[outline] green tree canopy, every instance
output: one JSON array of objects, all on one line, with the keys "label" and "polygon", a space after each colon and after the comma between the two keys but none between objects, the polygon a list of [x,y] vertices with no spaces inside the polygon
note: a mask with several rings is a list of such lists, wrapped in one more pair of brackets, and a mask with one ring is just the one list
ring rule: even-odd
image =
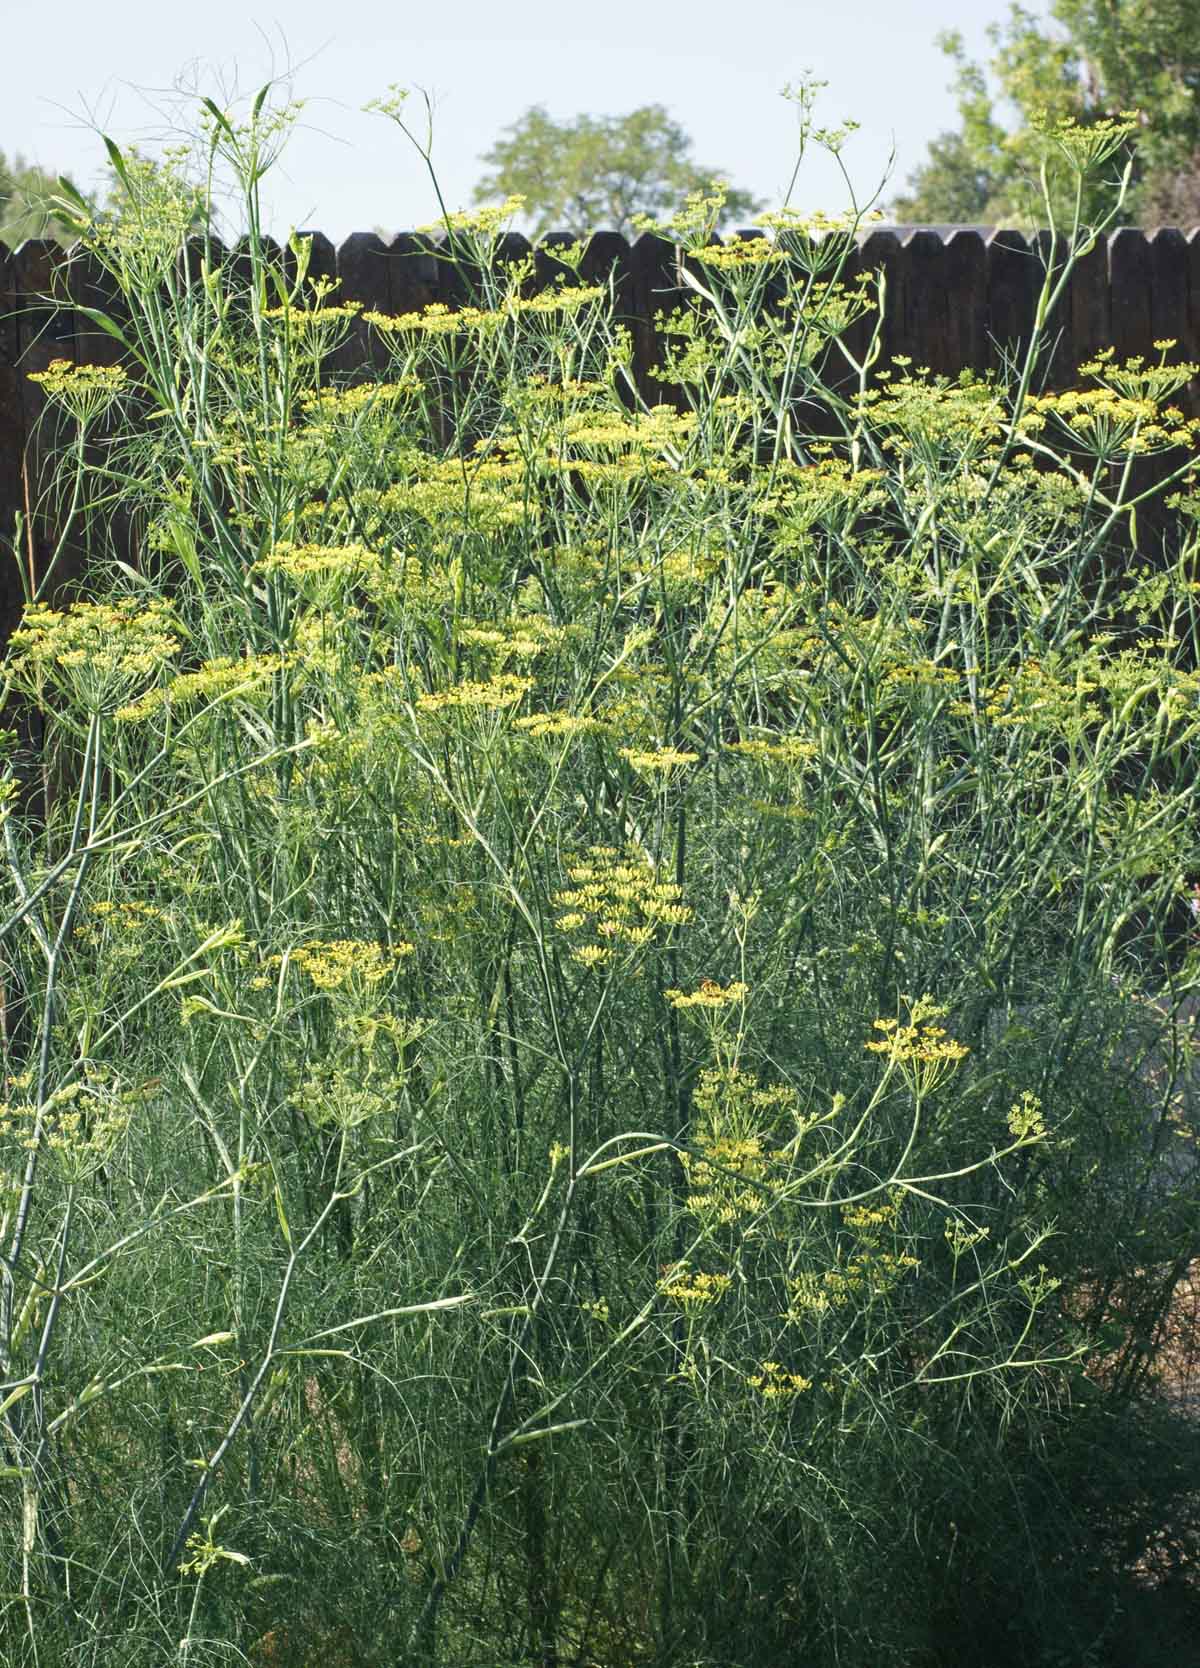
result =
[{"label": "green tree canopy", "polygon": [[[481,160],[490,168],[475,188],[476,203],[514,195],[523,197],[534,237],[552,230],[567,230],[580,237],[601,228],[631,234],[633,215],[657,215],[676,208],[689,192],[710,190],[722,171],[693,161],[691,139],[662,105],[650,104],[619,117],[579,116],[569,121],[556,122],[541,105],[532,108],[506,130]],[[729,189],[723,219],[727,224],[752,214],[763,204],[746,191]]]},{"label": "green tree canopy", "polygon": [[13,248],[30,238],[47,237],[67,242],[71,235],[66,223],[57,211],[53,200],[60,190],[57,178],[29,162],[18,153],[10,158],[0,151],[0,241]]},{"label": "green tree canopy", "polygon": [[[81,208],[75,213],[58,177],[25,160],[19,153],[10,160],[0,151],[0,240],[13,249],[29,238],[51,238],[69,246],[79,236]],[[144,214],[148,202],[157,197],[177,197],[182,189],[190,212],[190,230],[200,232],[207,220],[202,186],[185,180],[176,161],[145,156],[135,145],[124,153],[123,174],[108,162],[102,192],[83,192],[68,176],[66,182],[90,215],[110,222],[122,219],[136,203]]]},{"label": "green tree canopy", "polygon": [[[961,35],[952,31],[937,38],[954,65],[959,127],[932,141],[926,161],[909,177],[909,191],[892,200],[894,217],[913,222],[968,221],[1028,225],[1039,219],[1037,174],[1047,148],[1043,127],[1069,117],[1088,128],[1130,110],[1140,113],[1132,185],[1122,218],[1145,225],[1200,222],[1200,0],[1050,0],[1051,26],[1020,5],[1011,4],[1007,21],[988,30],[994,52],[986,69],[967,58]],[[1092,180],[1083,204],[1085,217],[1097,217],[1115,203],[1122,158],[1114,157],[1104,176]],[[1069,187],[1066,172],[1053,195],[1056,209],[1070,217]],[[1016,119],[1007,126],[997,113],[997,102],[1009,106]]]}]

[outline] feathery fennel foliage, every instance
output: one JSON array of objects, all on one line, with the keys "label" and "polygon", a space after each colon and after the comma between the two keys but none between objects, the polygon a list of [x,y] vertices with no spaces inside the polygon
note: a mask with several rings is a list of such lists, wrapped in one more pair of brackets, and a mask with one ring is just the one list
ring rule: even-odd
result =
[{"label": "feathery fennel foliage", "polygon": [[[78,595],[34,594],[4,663],[8,691],[41,715],[51,794],[17,751],[3,783],[6,1100],[0,1115],[1,1636],[12,1664],[285,1662],[698,1664],[983,1662],[1008,1638],[1022,1661],[1093,1660],[1115,1624],[1123,1574],[1176,1491],[1152,1390],[1154,1332],[1197,1245],[1195,1168],[1182,1104],[1191,1044],[1174,1017],[1197,976],[1185,891],[1198,869],[1195,433],[1170,400],[1195,367],[1093,364],[1075,395],[1036,392],[1035,347],[1010,380],[940,379],[842,346],[848,326],[888,298],[842,274],[861,217],[768,216],[772,241],[709,247],[719,200],[692,199],[673,223],[690,294],[670,323],[672,405],[640,397],[611,291],[566,250],[561,284],[532,294],[528,266],[498,264],[489,217],[454,216],[449,251],[474,286],[462,310],[368,317],[308,276],[302,240],[280,261],[262,241],[257,192],[288,122],[261,97],[245,121],[205,109],[207,160],[241,180],[250,237],[241,257],[178,259],[196,204],[187,178],[78,231],[119,294],[120,369],[55,368],[44,381],[67,435],[55,492],[61,549],[85,552]],[[1121,559],[1133,459],[1152,451],[1176,470],[1182,536],[1151,573]],[[1040,323],[1068,271],[1061,253],[1045,274]]]}]

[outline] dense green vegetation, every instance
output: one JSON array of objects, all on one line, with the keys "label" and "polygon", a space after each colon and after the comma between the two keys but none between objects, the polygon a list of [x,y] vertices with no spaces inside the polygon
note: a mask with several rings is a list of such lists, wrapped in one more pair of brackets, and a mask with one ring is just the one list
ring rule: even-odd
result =
[{"label": "dense green vegetation", "polygon": [[[1164,1522],[1186,1541],[1196,1439],[1156,1387],[1156,1344],[1180,1275],[1200,1252],[1193,1141],[1179,1106],[1191,1045],[1176,1016],[1200,969],[1186,893],[1198,862],[1195,428],[1171,404],[1195,367],[1096,362],[1072,396],[1035,394],[1036,342],[1007,385],[855,361],[839,338],[887,297],[840,277],[856,221],[764,216],[773,239],[712,246],[719,194],[676,216],[691,297],[672,322],[674,407],[640,399],[610,289],[562,249],[562,283],[534,293],[528,267],[495,264],[496,213],[448,217],[449,253],[474,288],[462,310],[366,318],[261,241],[257,191],[289,122],[261,96],[243,121],[206,106],[200,176],[240,181],[251,239],[239,259],[178,258],[196,207],[190,171],[117,166],[126,212],[76,228],[114,280],[121,368],[55,366],[41,378],[64,441],[48,504],[85,577],[72,597],[31,594],[4,673],[45,748],[9,747],[3,802],[6,1100],[1,1121],[0,1654],[14,1666],[264,1663],[445,1665],[987,1665],[1127,1662],[1133,1570]],[[1151,571],[1121,558],[1133,459],[1152,452],[1174,468],[1181,536]],[[1108,160],[1071,127],[1057,129],[1057,166],[1074,179]],[[1041,320],[1066,270],[1046,270]]]},{"label": "dense green vegetation", "polygon": [[[958,31],[944,32],[938,43],[954,64],[959,126],[931,142],[927,159],[910,177],[909,190],[891,203],[892,217],[907,222],[971,222],[1030,228],[1046,224],[1045,188],[1040,176],[1046,124],[1067,118],[1085,128],[1099,128],[1132,113],[1136,118],[1137,147],[1130,152],[1131,179],[1122,186],[1119,169],[1091,174],[1085,188],[1087,218],[1115,212],[1122,222],[1193,227],[1200,219],[1200,7],[1195,0],[1051,0],[1046,17],[1011,2],[1006,23],[988,28],[994,52],[986,68],[969,60]],[[1070,219],[1075,182],[1060,171],[1048,194],[1060,225]]]},{"label": "dense green vegetation", "polygon": [[58,191],[58,181],[19,154],[9,158],[0,151],[0,241],[13,248],[30,237],[66,237],[66,224],[56,211],[52,200]]}]

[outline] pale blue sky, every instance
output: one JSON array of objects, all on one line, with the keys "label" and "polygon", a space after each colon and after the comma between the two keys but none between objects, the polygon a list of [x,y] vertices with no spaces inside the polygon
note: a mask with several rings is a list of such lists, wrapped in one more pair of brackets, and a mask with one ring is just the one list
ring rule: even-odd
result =
[{"label": "pale blue sky", "polygon": [[[469,203],[484,149],[531,105],[540,102],[559,120],[583,113],[618,115],[649,102],[663,102],[694,139],[696,159],[763,197],[778,200],[794,162],[796,114],[779,89],[809,72],[829,83],[820,96],[818,118],[831,126],[851,117],[863,124],[843,154],[856,191],[864,199],[876,190],[893,141],[897,154],[888,196],[923,157],[927,140],[954,122],[948,63],[934,43],[940,29],[960,29],[973,56],[987,57],[986,25],[1007,15],[1007,0],[691,0],[666,6],[658,0],[510,0],[504,5],[473,0],[355,0],[354,5],[296,0],[277,13],[237,0],[62,0],[44,9],[28,0],[0,0],[0,146],[91,187],[102,177],[103,150],[87,116],[119,140],[154,147],[167,94],[179,76],[225,103],[222,89],[250,90],[290,67],[295,95],[307,101],[300,126],[265,190],[272,231],[317,227],[335,238],[381,225],[397,231],[430,220],[436,207],[420,163],[393,126],[360,108],[392,83],[428,88],[438,102],[433,157],[451,207]],[[846,193],[829,158],[813,154],[794,200],[806,208],[842,209]]]}]

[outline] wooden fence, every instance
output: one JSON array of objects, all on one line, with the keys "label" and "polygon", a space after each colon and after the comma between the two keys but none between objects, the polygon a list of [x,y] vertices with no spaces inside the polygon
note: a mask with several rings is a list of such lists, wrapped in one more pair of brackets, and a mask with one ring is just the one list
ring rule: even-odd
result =
[{"label": "wooden fence", "polygon": [[[900,353],[935,372],[986,371],[1028,340],[1048,233],[1028,240],[1019,233],[991,228],[877,226],[861,235],[844,275],[882,266],[888,281],[880,369]],[[0,245],[0,563],[11,541],[16,511],[26,508],[42,467],[37,428],[43,396],[27,376],[57,358],[101,364],[117,357],[117,346],[75,308],[106,304],[104,274],[50,242],[31,240],[13,252]],[[1159,229],[1151,237],[1136,229],[1117,230],[1082,258],[1048,327],[1056,345],[1045,369],[1049,387],[1070,385],[1078,365],[1103,347],[1156,360],[1155,341],[1173,338],[1179,345],[1171,357],[1200,361],[1200,230]],[[361,301],[366,309],[397,313],[456,298],[456,273],[431,239],[404,233],[386,243],[374,234],[352,234],[337,248],[321,233],[306,233],[312,240],[310,273],[338,279],[340,299]],[[582,268],[585,278],[615,273],[618,313],[632,330],[636,374],[651,399],[662,399],[662,387],[648,377],[661,352],[654,316],[682,300],[675,245],[649,233],[630,242],[615,233],[594,234]],[[0,573],[0,640],[6,634],[20,595],[13,576]],[[365,330],[340,353],[346,367],[381,350]],[[534,250],[538,277],[562,270],[552,260],[553,235]],[[509,235],[502,252],[511,258],[532,252],[524,237]],[[1200,382],[1193,382],[1179,402],[1200,417]],[[863,348],[871,323],[862,320],[847,336],[851,348]],[[68,305],[54,313],[44,303],[51,294]]]}]

